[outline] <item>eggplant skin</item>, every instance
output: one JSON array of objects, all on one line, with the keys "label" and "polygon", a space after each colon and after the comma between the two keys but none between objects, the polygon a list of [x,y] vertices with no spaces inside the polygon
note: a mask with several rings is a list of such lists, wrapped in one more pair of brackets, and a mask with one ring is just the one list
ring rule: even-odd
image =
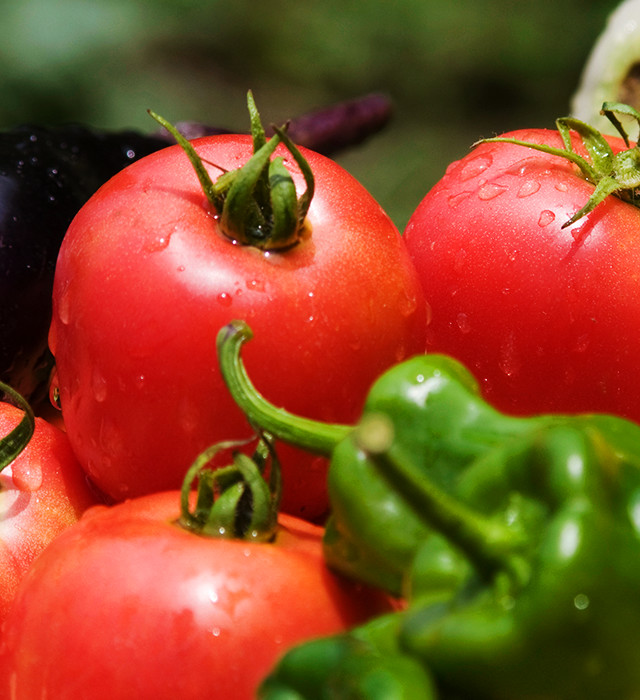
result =
[{"label": "eggplant skin", "polygon": [[42,399],[46,393],[53,362],[47,341],[51,315],[51,298],[56,261],[61,242],[72,219],[82,206],[102,184],[133,161],[169,145],[163,137],[148,136],[132,131],[105,132],[78,125],[51,127],[25,125],[0,133],[0,378],[33,403]]}]

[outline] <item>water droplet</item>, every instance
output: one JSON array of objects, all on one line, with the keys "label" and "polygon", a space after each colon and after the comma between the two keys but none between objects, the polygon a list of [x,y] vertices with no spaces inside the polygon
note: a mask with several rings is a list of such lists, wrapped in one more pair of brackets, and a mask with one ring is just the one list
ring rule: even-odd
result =
[{"label": "water droplet", "polygon": [[548,210],[543,210],[540,215],[538,221],[538,225],[543,228],[551,223],[555,220],[555,215],[552,211]]},{"label": "water droplet", "polygon": [[265,292],[265,281],[257,279],[251,279],[246,282],[247,289],[258,292]]},{"label": "water droplet", "polygon": [[221,292],[217,297],[217,302],[223,306],[228,307],[232,304],[232,297],[229,293],[225,292]]},{"label": "water droplet", "polygon": [[405,345],[401,343],[395,348],[394,356],[396,363],[399,363],[407,358],[407,353]]},{"label": "water droplet", "polygon": [[507,186],[494,183],[487,183],[478,190],[478,198],[484,201],[488,201],[495,198],[508,190]]},{"label": "water droplet", "polygon": [[488,169],[492,164],[492,157],[488,155],[481,155],[467,160],[462,168],[458,177],[460,181],[467,181],[479,175]]},{"label": "water droplet", "polygon": [[107,382],[103,375],[95,369],[92,376],[92,388],[94,397],[97,402],[101,403],[105,401],[107,396]]},{"label": "water droplet", "polygon": [[464,190],[463,192],[459,192],[448,197],[448,202],[451,208],[455,208],[472,193]]},{"label": "water droplet", "polygon": [[194,402],[187,398],[182,400],[181,400],[177,409],[177,415],[181,429],[188,435],[193,435],[201,426],[198,409]]},{"label": "water droplet", "polygon": [[590,601],[587,595],[583,594],[577,594],[574,599],[574,606],[579,610],[584,610],[589,607]]},{"label": "water droplet", "polygon": [[581,219],[575,224],[570,227],[570,231],[571,235],[575,242],[581,244],[585,244],[588,240],[590,233],[590,228],[589,224],[588,219]]},{"label": "water droplet", "polygon": [[465,266],[465,262],[467,257],[467,253],[465,249],[460,249],[455,253],[454,266],[454,270],[459,273],[463,271]]},{"label": "water droplet", "polygon": [[574,350],[579,353],[585,352],[588,348],[590,344],[590,335],[586,333],[579,336],[576,340],[574,346]]},{"label": "water droplet", "polygon": [[539,182],[535,180],[527,179],[521,186],[517,193],[517,198],[524,198],[532,195],[539,191],[541,186]]},{"label": "water droplet", "polygon": [[400,295],[399,304],[399,310],[401,315],[406,318],[410,316],[415,312],[417,305],[417,300],[415,295],[409,295],[404,293]]},{"label": "water droplet", "polygon": [[51,405],[58,410],[61,410],[60,388],[58,378],[57,371],[54,369],[50,379],[49,392],[49,397]]},{"label": "water droplet", "polygon": [[101,474],[112,463],[113,459],[120,459],[123,454],[127,451],[121,431],[117,421],[104,420],[100,425],[98,439],[98,449],[100,454]]},{"label": "water droplet", "polygon": [[212,633],[214,637],[219,637],[221,633],[221,629],[218,627],[216,627],[212,629]]},{"label": "water droplet", "polygon": [[32,492],[38,490],[42,484],[43,478],[41,466],[27,459],[18,460],[13,463],[11,473],[14,484],[18,490],[23,491]]},{"label": "water droplet", "polygon": [[498,365],[502,372],[508,377],[512,377],[517,374],[520,368],[520,363],[517,354],[514,335],[510,332],[500,349],[500,359]]},{"label": "water droplet", "polygon": [[456,323],[460,331],[465,334],[469,333],[471,329],[468,316],[464,313],[459,313],[456,318]]},{"label": "water droplet", "polygon": [[568,190],[568,186],[565,182],[560,182],[555,184],[555,189],[561,192],[567,192]]},{"label": "water droplet", "polygon": [[166,249],[169,245],[170,241],[170,235],[162,235],[146,242],[145,246],[145,250],[151,253],[155,252],[159,252]]},{"label": "water droplet", "polygon": [[57,308],[56,308],[58,317],[62,324],[67,325],[70,323],[71,316],[70,309],[70,293],[68,288],[65,288],[57,300]]}]

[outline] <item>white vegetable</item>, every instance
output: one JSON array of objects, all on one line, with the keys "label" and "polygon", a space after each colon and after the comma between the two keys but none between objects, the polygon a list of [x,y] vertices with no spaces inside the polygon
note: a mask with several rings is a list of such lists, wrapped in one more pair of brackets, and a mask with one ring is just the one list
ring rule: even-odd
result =
[{"label": "white vegetable", "polygon": [[571,106],[572,115],[606,133],[617,134],[608,120],[599,113],[604,101],[624,102],[640,110],[640,0],[624,0],[609,17],[605,28],[595,44],[585,65],[578,89],[573,98]]}]

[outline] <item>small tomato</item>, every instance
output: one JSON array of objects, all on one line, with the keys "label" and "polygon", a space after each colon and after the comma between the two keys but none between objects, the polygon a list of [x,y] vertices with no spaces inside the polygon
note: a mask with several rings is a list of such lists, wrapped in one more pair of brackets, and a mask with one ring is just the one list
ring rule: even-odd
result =
[{"label": "small tomato", "polygon": [[[84,510],[96,503],[97,499],[72,451],[65,432],[36,416],[34,430],[26,447],[0,472],[0,621],[5,617],[14,597],[16,589],[34,560],[58,534],[77,521]],[[8,436],[23,420],[24,411],[7,402],[0,402],[0,437]]]}]

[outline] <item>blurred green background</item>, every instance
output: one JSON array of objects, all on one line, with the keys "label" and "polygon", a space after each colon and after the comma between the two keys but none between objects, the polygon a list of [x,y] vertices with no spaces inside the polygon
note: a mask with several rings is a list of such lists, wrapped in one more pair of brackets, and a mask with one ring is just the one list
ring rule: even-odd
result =
[{"label": "blurred green background", "polygon": [[45,124],[77,122],[113,129],[133,127],[146,132],[155,130],[145,110],[151,108],[173,121],[193,120],[240,130],[247,129],[246,92],[251,87],[266,124],[370,92],[384,91],[394,102],[394,119],[381,134],[336,159],[366,185],[401,229],[426,191],[438,180],[449,162],[464,155],[477,138],[524,126],[553,126],[554,118],[568,113],[569,102],[590,49],[617,1],[611,0],[407,0],[272,0],[268,2],[196,0],[0,0],[0,129],[26,122]]}]

